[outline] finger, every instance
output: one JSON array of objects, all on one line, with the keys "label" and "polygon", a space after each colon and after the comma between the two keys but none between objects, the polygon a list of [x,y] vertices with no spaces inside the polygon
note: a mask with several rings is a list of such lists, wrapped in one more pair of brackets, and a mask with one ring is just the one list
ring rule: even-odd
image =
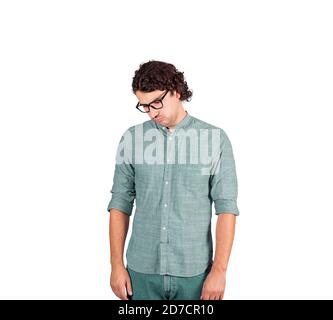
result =
[{"label": "finger", "polygon": [[122,300],[129,300],[127,296],[127,291],[126,287],[127,286],[123,287],[122,294]]},{"label": "finger", "polygon": [[128,300],[127,296],[126,295],[126,291],[124,287],[121,289],[117,289],[117,291],[115,293],[119,299],[124,300]]},{"label": "finger", "polygon": [[129,295],[132,295],[132,289],[131,284],[129,279],[126,283],[126,288]]},{"label": "finger", "polygon": [[207,295],[206,294],[202,294],[202,296],[201,294],[202,300],[207,300]]},{"label": "finger", "polygon": [[119,290],[117,289],[116,289],[113,291],[118,298],[121,299],[121,295]]}]

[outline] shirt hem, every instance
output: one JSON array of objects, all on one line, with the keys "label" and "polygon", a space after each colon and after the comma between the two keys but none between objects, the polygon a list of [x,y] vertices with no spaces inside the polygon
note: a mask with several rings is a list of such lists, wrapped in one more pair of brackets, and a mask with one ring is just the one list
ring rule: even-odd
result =
[{"label": "shirt hem", "polygon": [[210,271],[212,265],[212,261],[206,265],[201,271],[198,271],[193,274],[176,274],[173,272],[160,273],[150,272],[145,270],[139,269],[135,267],[131,264],[127,262],[127,267],[128,267],[135,272],[140,273],[152,275],[166,275],[182,277],[191,277],[198,276],[209,271]]}]

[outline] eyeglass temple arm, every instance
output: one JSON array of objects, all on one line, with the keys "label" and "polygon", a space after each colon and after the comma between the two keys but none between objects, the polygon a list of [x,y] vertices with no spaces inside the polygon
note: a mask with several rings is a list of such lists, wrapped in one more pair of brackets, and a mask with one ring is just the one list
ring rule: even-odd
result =
[{"label": "eyeglass temple arm", "polygon": [[150,104],[154,103],[154,102],[162,100],[167,93],[169,91],[167,90],[160,98],[156,99],[151,102],[147,104],[140,104],[138,101],[138,106],[144,106],[151,107]]}]

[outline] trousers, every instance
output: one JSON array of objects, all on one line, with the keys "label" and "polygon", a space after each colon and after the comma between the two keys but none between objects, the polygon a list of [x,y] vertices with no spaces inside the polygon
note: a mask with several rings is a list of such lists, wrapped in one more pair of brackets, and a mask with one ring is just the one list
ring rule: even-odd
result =
[{"label": "trousers", "polygon": [[211,263],[204,272],[198,275],[189,277],[183,277],[170,275],[148,274],[137,272],[126,266],[128,272],[130,277],[132,288],[132,296],[128,295],[129,300],[200,300],[203,284],[212,266]]}]

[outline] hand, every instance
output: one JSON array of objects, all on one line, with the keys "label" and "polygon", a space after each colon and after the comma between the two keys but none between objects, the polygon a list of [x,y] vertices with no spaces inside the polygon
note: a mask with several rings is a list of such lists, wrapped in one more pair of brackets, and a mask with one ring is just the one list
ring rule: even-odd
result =
[{"label": "hand", "polygon": [[110,281],[110,285],[112,289],[116,296],[122,300],[128,300],[130,299],[126,296],[128,295],[132,295],[132,289],[130,277],[128,272],[124,266],[121,266],[117,267],[113,267],[111,272]]},{"label": "hand", "polygon": [[224,295],[225,288],[226,282],[226,273],[225,271],[221,271],[212,267],[204,282],[200,298],[202,300],[222,300]]}]

